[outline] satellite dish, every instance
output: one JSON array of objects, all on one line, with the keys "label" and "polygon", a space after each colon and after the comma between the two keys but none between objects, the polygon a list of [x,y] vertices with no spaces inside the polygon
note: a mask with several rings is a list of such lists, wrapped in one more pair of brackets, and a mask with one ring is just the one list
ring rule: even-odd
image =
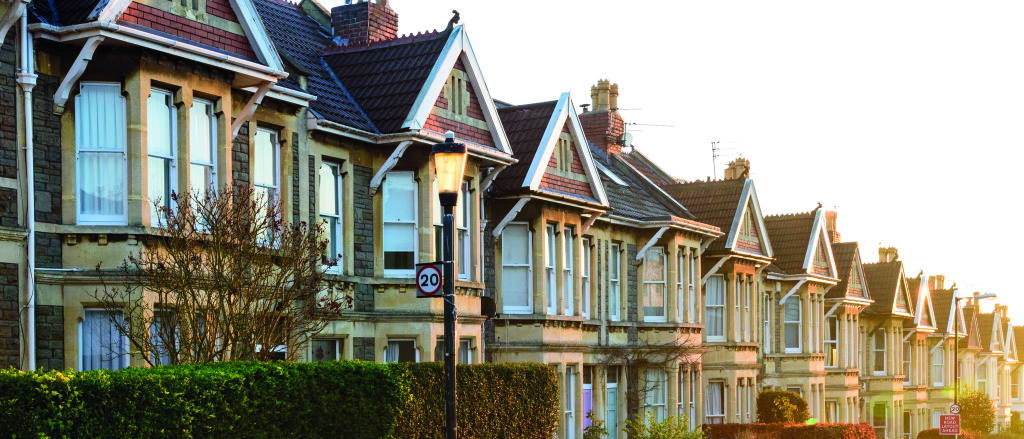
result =
[{"label": "satellite dish", "polygon": [[633,137],[631,133],[625,132],[622,136],[622,146],[625,147],[630,147],[633,140]]}]

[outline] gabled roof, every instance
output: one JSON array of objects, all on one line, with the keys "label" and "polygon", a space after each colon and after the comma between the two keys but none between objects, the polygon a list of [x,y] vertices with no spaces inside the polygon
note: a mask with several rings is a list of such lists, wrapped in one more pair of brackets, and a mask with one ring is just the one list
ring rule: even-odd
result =
[{"label": "gabled roof", "polygon": [[992,313],[978,313],[978,326],[980,337],[980,342],[984,352],[1005,352],[1005,347],[1001,345],[1005,342],[997,312]]},{"label": "gabled roof", "polygon": [[480,145],[508,154],[512,152],[468,37],[462,25],[456,25],[452,29],[441,32],[431,32],[358,45],[333,47],[323,56],[328,66],[382,133],[395,133],[423,129],[451,71],[460,63],[465,68],[496,146]]},{"label": "gabled roof", "polygon": [[967,322],[968,335],[965,339],[961,340],[959,345],[961,348],[972,349],[982,349],[981,337],[979,327],[979,314],[976,306],[971,305],[960,308]]},{"label": "gabled roof", "polygon": [[[871,263],[863,264],[864,273],[874,301],[867,310],[872,313],[886,315],[896,315],[906,317],[913,317],[910,298],[904,278],[904,272],[902,260],[885,263]],[[903,295],[909,311],[903,312],[896,309],[897,295]]]},{"label": "gabled roof", "polygon": [[718,227],[727,235],[726,239],[716,239],[709,246],[706,252],[711,253],[727,251],[744,252],[735,246],[739,236],[739,227],[749,205],[752,209],[759,236],[766,251],[765,257],[773,258],[773,250],[768,233],[765,227],[754,184],[752,179],[727,179],[729,180],[700,181],[667,185],[661,188],[691,212],[698,221]]},{"label": "gabled roof", "polygon": [[341,83],[326,65],[321,56],[324,48],[332,43],[330,30],[324,28],[298,5],[282,0],[253,0],[264,25],[282,57],[290,63],[294,62],[301,65],[296,67],[307,70],[308,85],[306,90],[302,90],[295,78],[288,77],[278,83],[293,90],[307,92],[318,97],[308,105],[311,112],[318,118],[341,124],[372,133],[380,133]]},{"label": "gabled roof", "polygon": [[1002,323],[1001,327],[1005,329],[1005,336],[1004,349],[1006,353],[1005,356],[1008,361],[1015,361],[1019,360],[1015,334],[1009,316],[1004,316],[1002,319]]},{"label": "gabled roof", "polygon": [[95,20],[99,11],[110,2],[106,0],[62,0],[58,1],[39,0],[31,2],[28,8],[30,21],[44,23],[59,27],[79,24]]},{"label": "gabled roof", "polygon": [[[1014,345],[1015,352],[1019,354],[1020,352],[1024,351],[1024,326],[1013,326],[1012,329],[1014,341]],[[1017,358],[1019,359],[1019,355]]]},{"label": "gabled roof", "polygon": [[954,322],[959,320],[959,335],[967,335],[966,323],[963,317],[962,309],[959,318],[955,317],[956,310],[954,300],[956,290],[950,289],[938,289],[930,291],[933,303],[933,307],[936,311],[935,318],[937,329],[941,332],[952,334],[957,331],[954,330]]},{"label": "gabled roof", "polygon": [[612,217],[619,217],[648,222],[670,220],[719,231],[716,227],[686,219],[692,217],[680,204],[666,194],[620,156],[605,154],[596,144],[590,144],[590,150],[600,171],[602,181],[609,199],[609,204],[614,209],[607,214]]},{"label": "gabled roof", "polygon": [[[534,192],[549,192],[559,196],[576,199],[587,202],[608,206],[608,198],[596,167],[592,153],[575,112],[569,93],[564,93],[555,101],[500,108],[498,112],[514,155],[518,159],[518,163],[511,165],[499,175],[494,184],[498,194],[507,195]],[[541,186],[541,182],[548,168],[563,129],[568,129],[594,197],[559,191]]]},{"label": "gabled roof", "polygon": [[819,252],[823,253],[828,265],[827,269],[828,273],[818,273],[821,277],[837,278],[837,270],[830,244],[825,234],[823,211],[819,209],[813,212],[794,214],[767,216],[764,220],[774,251],[774,264],[786,273],[791,275],[802,274],[816,274],[812,267]]},{"label": "gabled roof", "polygon": [[[842,243],[832,243],[831,246],[838,274],[839,281],[837,285],[828,291],[826,298],[834,298],[851,297],[870,300],[871,296],[864,276],[859,249],[859,244],[856,242],[844,242]],[[858,276],[860,280],[863,293],[863,297],[848,293],[851,288],[850,281],[854,276]]]},{"label": "gabled roof", "polygon": [[935,314],[929,287],[927,283],[922,281],[922,277],[907,278],[908,291],[912,299],[913,307],[915,316],[913,322],[914,326],[932,328],[939,328],[935,318]]}]

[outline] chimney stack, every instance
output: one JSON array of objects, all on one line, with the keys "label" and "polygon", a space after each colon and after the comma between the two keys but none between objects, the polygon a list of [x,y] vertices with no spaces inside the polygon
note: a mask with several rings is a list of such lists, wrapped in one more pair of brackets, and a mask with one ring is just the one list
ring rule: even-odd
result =
[{"label": "chimney stack", "polygon": [[592,86],[591,93],[592,105],[590,110],[579,115],[579,119],[588,141],[596,145],[607,154],[621,155],[622,137],[625,132],[624,121],[617,110],[618,104],[617,100],[619,92],[618,84],[611,84],[609,80],[599,80],[597,85]]},{"label": "chimney stack", "polygon": [[879,263],[885,263],[894,262],[898,260],[898,249],[894,247],[879,247]]},{"label": "chimney stack", "polygon": [[837,230],[837,211],[827,211],[823,214],[825,215],[825,220],[826,234],[831,243],[833,244],[841,242],[841,234]]},{"label": "chimney stack", "polygon": [[365,0],[357,0],[353,3],[339,6],[331,9],[331,23],[336,41],[343,45],[352,45],[365,44],[372,41],[393,39],[397,37],[398,25],[398,16],[388,3],[388,0],[377,0],[373,2]]},{"label": "chimney stack", "polygon": [[741,157],[730,162],[724,173],[724,179],[728,180],[731,179],[744,179],[749,178],[750,170],[750,163],[748,159]]}]

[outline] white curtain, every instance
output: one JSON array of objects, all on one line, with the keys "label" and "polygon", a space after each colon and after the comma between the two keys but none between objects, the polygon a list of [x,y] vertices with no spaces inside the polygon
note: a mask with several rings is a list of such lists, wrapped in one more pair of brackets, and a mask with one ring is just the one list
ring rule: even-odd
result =
[{"label": "white curtain", "polygon": [[706,312],[707,326],[707,335],[710,337],[724,337],[724,278],[717,276],[711,276],[708,281],[706,286],[707,296]]},{"label": "white curtain", "polygon": [[120,83],[82,83],[80,95],[76,99],[76,144],[78,155],[78,197],[80,222],[123,222],[126,218],[125,206],[126,200],[126,117],[125,101],[121,94]]},{"label": "white curtain", "polygon": [[505,312],[531,313],[529,296],[530,292],[530,257],[531,253],[528,224],[509,224],[502,232],[502,296]]},{"label": "white curtain", "polygon": [[82,370],[98,370],[102,369],[119,370],[128,366],[128,359],[125,341],[111,320],[111,317],[123,323],[123,313],[112,313],[102,310],[86,310],[81,327],[81,340]]},{"label": "white curtain", "polygon": [[411,275],[415,262],[416,223],[417,217],[416,201],[417,187],[412,172],[388,172],[383,189],[384,228],[383,232],[384,260],[386,270],[407,270]]},{"label": "white curtain", "polygon": [[723,391],[723,383],[719,382],[709,382],[706,392],[706,416],[708,424],[715,424],[724,422]]},{"label": "white curtain", "polygon": [[563,289],[564,313],[571,316],[575,313],[573,289],[574,269],[574,255],[573,250],[574,244],[574,240],[572,236],[572,229],[566,227],[563,231]]}]

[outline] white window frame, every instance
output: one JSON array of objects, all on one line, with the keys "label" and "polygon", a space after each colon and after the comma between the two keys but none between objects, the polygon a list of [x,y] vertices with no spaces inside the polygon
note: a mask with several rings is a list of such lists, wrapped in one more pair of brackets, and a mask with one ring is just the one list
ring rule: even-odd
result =
[{"label": "white window frame", "polygon": [[[86,349],[86,341],[85,334],[86,326],[90,319],[95,319],[111,326],[112,331],[117,331],[112,322],[109,322],[110,317],[106,314],[118,314],[122,320],[124,317],[123,311],[116,311],[112,312],[101,308],[85,308],[83,314],[83,319],[78,322],[78,347],[79,351],[78,360],[78,371],[84,371],[85,363],[84,359],[87,351],[91,351],[93,349]],[[120,339],[120,347],[124,351],[119,355],[121,366],[117,369],[112,370],[119,370],[130,366],[129,343],[128,337],[122,334],[118,334]],[[105,349],[101,345],[99,349]]]},{"label": "white window frame", "polygon": [[[76,208],[76,223],[80,225],[127,225],[128,174],[127,151],[127,109],[126,100],[121,94],[121,83],[91,82],[82,81],[80,85],[80,93],[75,99],[75,129],[77,133],[86,133],[91,125],[85,102],[88,89],[93,88],[116,94],[120,101],[120,121],[116,121],[115,129],[121,138],[112,140],[120,143],[119,148],[115,149],[104,149],[83,145],[86,136],[76,136],[76,186],[75,190]],[[122,215],[113,214],[83,213],[82,199],[83,179],[85,173],[82,168],[81,154],[121,154],[123,171],[121,192],[123,196],[120,200]],[[117,111],[117,108],[111,109],[107,108],[107,114],[111,111]]]},{"label": "white window frame", "polygon": [[547,314],[552,315],[557,314],[557,281],[555,268],[556,264],[557,244],[556,233],[556,226],[552,224],[547,224],[545,228],[545,268],[546,280],[545,284],[546,292],[546,308]]},{"label": "white window frame", "polygon": [[[876,376],[882,376],[886,375],[887,365],[887,352],[886,350],[888,342],[886,335],[886,331],[884,328],[880,328],[872,335],[872,349],[873,353],[872,360],[872,373]],[[879,355],[881,355],[881,362],[882,370],[877,369]],[[878,340],[882,341],[883,345],[880,349],[878,346]]]},{"label": "white window frame", "polygon": [[612,243],[610,250],[609,275],[609,321],[621,321],[621,246],[617,243]]},{"label": "white window frame", "polygon": [[571,227],[563,227],[562,258],[563,265],[562,270],[563,279],[562,290],[562,295],[564,303],[564,315],[571,316],[575,314],[575,309],[574,280],[575,272],[574,255],[575,241],[574,232]]},{"label": "white window frame", "polygon": [[[512,314],[533,314],[533,294],[532,257],[533,253],[532,248],[533,236],[528,223],[512,223],[507,224],[502,234],[502,268],[503,272],[502,289],[503,298],[507,290],[504,285],[505,280],[504,271],[506,267],[525,269],[527,273],[526,291],[527,305],[523,306],[513,306],[509,305],[503,299],[503,313]],[[521,228],[526,230],[526,242],[522,243],[526,250],[527,260],[525,264],[515,264],[509,263],[508,258],[505,257],[505,248],[517,245],[510,241],[506,243],[507,232],[513,228]]]},{"label": "white window frame", "polygon": [[677,278],[676,282],[677,304],[677,320],[680,322],[687,322],[688,317],[686,314],[686,309],[689,295],[685,289],[685,272],[686,256],[683,249],[679,248],[677,251]]},{"label": "white window frame", "polygon": [[940,387],[944,386],[945,378],[945,358],[946,352],[944,347],[941,346],[936,349],[932,355],[932,385],[935,387]]},{"label": "white window frame", "polygon": [[[202,167],[207,174],[209,187],[200,190],[216,190],[218,182],[217,129],[217,122],[214,113],[215,105],[213,101],[204,99],[194,98],[192,108],[189,112],[189,131],[190,135],[189,150],[189,160],[190,190],[198,190],[190,187],[193,178],[192,174],[196,167]],[[193,149],[193,141],[200,131],[193,126],[194,118],[201,117],[196,110],[196,103],[207,105],[208,110],[205,115],[209,120],[210,129],[209,136],[211,150],[210,152],[211,162],[206,162],[198,161],[194,158]]]},{"label": "white window frame", "polygon": [[384,353],[384,363],[393,363],[398,362],[397,359],[388,359],[388,349],[392,342],[412,342],[414,354],[415,354],[415,361],[413,362],[420,363],[420,350],[415,338],[399,338],[393,339],[389,338],[385,346]]},{"label": "white window frame", "polygon": [[[164,186],[158,195],[154,194],[154,188],[147,185],[147,193],[151,216],[149,224],[153,227],[165,227],[166,219],[161,217],[161,213],[157,211],[156,197],[160,197],[160,205],[175,208],[171,195],[177,191],[177,151],[178,147],[177,136],[177,108],[174,104],[174,92],[152,87],[147,103],[147,134],[148,172],[151,176],[158,171],[152,168],[155,160],[166,166],[168,174]],[[170,149],[170,153],[166,155],[154,153],[153,147],[154,124],[162,122],[153,119],[157,112],[151,111],[155,105],[165,106],[168,110],[169,116],[167,121]],[[163,98],[164,103],[158,103],[157,98]],[[148,179],[146,183],[152,183]]]},{"label": "white window frame", "polygon": [[[825,316],[825,334],[824,338],[825,368],[836,368],[839,364],[838,336],[839,328],[839,321],[838,316],[834,315]],[[831,365],[829,361],[830,355],[832,359]],[[834,331],[832,325],[834,322]]]},{"label": "white window frame", "polygon": [[[802,300],[797,296],[790,296],[783,305],[784,336],[785,353],[802,353]],[[789,342],[790,330],[795,324],[796,346],[790,346]],[[797,320],[791,320],[787,310],[791,305],[795,305],[797,313]]]},{"label": "white window frame", "polygon": [[688,323],[699,323],[698,314],[699,307],[697,306],[699,294],[697,290],[699,286],[696,280],[698,275],[697,270],[697,258],[696,249],[691,249],[689,260],[688,281],[689,285],[688,292],[688,304],[689,308]]},{"label": "white window frame", "polygon": [[473,346],[472,339],[468,338],[464,338],[459,340],[459,344],[457,348],[457,356],[458,364],[473,364],[474,352]]},{"label": "white window frame", "polygon": [[912,381],[912,371],[913,367],[912,358],[913,354],[911,344],[909,340],[905,340],[902,344],[903,351],[902,354],[902,372],[904,375],[904,386],[911,385]]},{"label": "white window frame", "polygon": [[744,337],[744,342],[749,342],[753,341],[752,336],[751,320],[752,318],[750,306],[751,306],[752,297],[753,283],[751,279],[749,279],[744,282],[744,317],[743,321]]},{"label": "white window frame", "polygon": [[[649,301],[651,287],[656,288],[660,285],[661,293],[661,303],[662,315],[648,315],[645,309],[644,316],[644,322],[667,322],[667,261],[667,255],[664,248],[660,247],[651,247],[646,251],[647,253],[644,258],[644,269],[642,275],[643,290],[641,298],[642,302],[641,307],[646,308]],[[660,280],[656,279],[647,279],[647,264],[652,263],[651,260],[652,253],[658,256],[662,262],[662,266],[660,272]]]},{"label": "white window frame", "polygon": [[[343,182],[343,177],[340,164],[323,160],[321,164],[320,181],[317,200],[318,213],[323,218],[327,218],[328,237],[327,254],[328,259],[337,258],[337,264],[331,270],[339,273],[343,271],[344,263],[344,236],[343,215],[344,211]],[[326,187],[322,171],[325,167],[329,170],[335,190],[335,214],[323,212],[322,200],[327,198],[322,196]],[[334,221],[335,226],[331,228],[331,220]],[[332,246],[335,250],[331,250]]]},{"label": "white window frame", "polygon": [[[416,257],[418,253],[418,200],[419,186],[415,179],[415,173],[411,171],[389,171],[383,183],[382,200],[382,239],[387,240],[386,229],[389,224],[412,226],[411,243],[411,250],[415,265]],[[407,178],[412,182],[414,190],[412,196],[413,200],[412,219],[388,219],[386,213],[386,203],[389,198],[389,191],[390,189],[389,180],[396,177]],[[388,269],[385,265],[384,272],[384,277],[413,277],[415,273],[415,266],[406,269],[402,268]],[[386,250],[382,248],[381,252],[382,256],[382,266],[385,262],[387,258],[383,256]]]},{"label": "white window frame", "polygon": [[[281,208],[281,189],[282,183],[281,161],[280,157],[281,151],[281,144],[279,132],[275,130],[258,127],[256,131],[257,139],[254,143],[252,157],[254,170],[260,166],[259,160],[259,155],[255,153],[259,139],[260,134],[268,135],[270,139],[271,154],[270,163],[273,183],[259,182],[256,177],[257,172],[253,172],[252,177],[253,184],[257,197],[253,197],[255,202],[266,202],[268,207],[278,204],[278,208],[275,214],[279,216],[273,220],[279,220],[282,213]],[[266,240],[268,244],[273,245],[277,244],[274,230],[268,230]],[[264,190],[270,195],[263,199],[257,195],[263,193]]]},{"label": "white window frame", "polygon": [[564,431],[567,439],[571,439],[575,437],[575,383],[576,379],[574,366],[567,366],[565,374],[565,390],[563,394],[564,400],[564,418],[565,422]]},{"label": "white window frame", "polygon": [[[1017,371],[1012,373],[1010,379],[1011,399],[1017,401],[1021,400],[1021,395],[1020,391],[1021,387],[1021,376],[1022,370],[1018,369]],[[1015,384],[1014,377],[1018,378],[1017,379]]]},{"label": "white window frame", "polygon": [[[705,286],[706,301],[705,304],[705,322],[708,342],[722,342],[726,340],[725,323],[726,292],[725,283],[725,279],[723,275],[712,275]],[[717,325],[711,320],[714,315],[718,315],[718,320]],[[713,293],[715,293],[714,297],[719,301],[712,301]],[[717,288],[712,288],[713,283]]]},{"label": "white window frame", "polygon": [[772,298],[770,294],[766,294],[764,297],[763,322],[764,327],[762,332],[763,334],[763,348],[765,353],[768,354],[772,353],[771,322],[771,318],[773,309],[772,302]]},{"label": "white window frame", "polygon": [[706,389],[706,394],[709,395],[717,385],[718,392],[720,392],[719,404],[716,408],[711,402],[712,398],[706,397],[705,423],[710,424],[724,424],[725,422],[726,393],[725,388],[725,382],[721,380],[710,380]]},{"label": "white window frame", "polygon": [[834,399],[827,399],[824,401],[825,419],[824,423],[838,423],[842,421],[838,419],[839,415],[839,404],[838,400]]},{"label": "white window frame", "polygon": [[586,320],[590,319],[591,297],[591,279],[590,275],[592,266],[591,251],[590,245],[591,240],[587,238],[582,238],[581,245],[581,265],[580,269],[581,289],[581,316]]},{"label": "white window frame", "polygon": [[[668,378],[666,373],[663,369],[655,368],[647,368],[645,372],[646,391],[644,401],[645,405],[644,408],[646,412],[653,412],[657,421],[664,421],[668,416],[667,396]],[[647,419],[645,415],[644,419]]]},{"label": "white window frame", "polygon": [[699,378],[697,370],[691,370],[690,373],[689,408],[688,422],[690,431],[695,431],[697,427],[697,421],[696,423],[697,415],[696,411],[697,391]]},{"label": "white window frame", "polygon": [[461,192],[460,201],[457,207],[457,213],[462,219],[461,224],[456,220],[456,231],[457,237],[456,242],[458,246],[458,254],[455,255],[458,261],[459,272],[457,277],[461,280],[470,280],[472,276],[471,263],[472,258],[471,253],[471,240],[469,230],[470,224],[472,217],[472,203],[471,194],[468,181],[463,181],[460,190]]},{"label": "white window frame", "polygon": [[[888,422],[889,408],[887,404],[881,403],[876,403],[872,408],[872,427],[876,433],[876,437],[879,437],[878,430],[881,429],[881,433],[880,437],[887,438],[888,426]],[[879,425],[876,420],[877,418],[877,414],[875,408],[879,406],[880,404],[884,409],[884,413],[882,419],[883,423]]]}]

